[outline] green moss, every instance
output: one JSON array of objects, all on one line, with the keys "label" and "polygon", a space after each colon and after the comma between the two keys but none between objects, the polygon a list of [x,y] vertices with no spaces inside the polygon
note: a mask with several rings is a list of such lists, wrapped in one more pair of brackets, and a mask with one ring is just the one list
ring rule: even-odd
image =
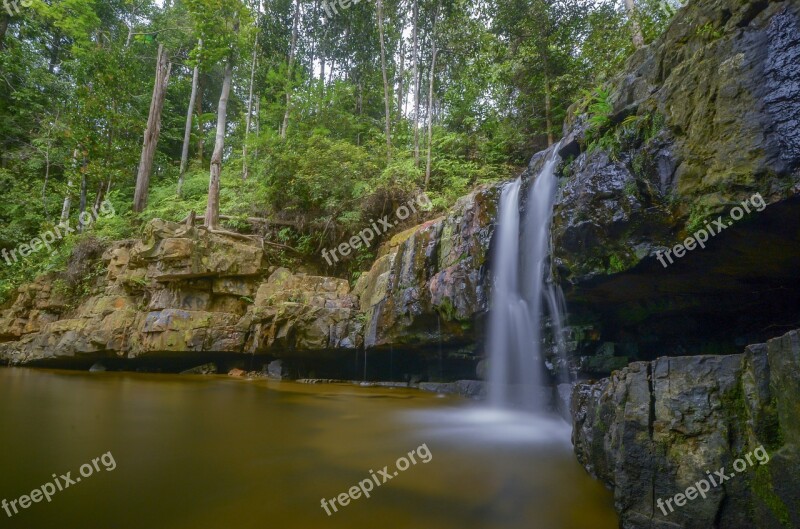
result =
[{"label": "green moss", "polygon": [[450,298],[444,298],[442,302],[438,307],[438,310],[440,314],[445,321],[452,321],[457,319],[457,311]]},{"label": "green moss", "polygon": [[624,262],[620,257],[616,255],[612,255],[609,260],[609,271],[613,273],[617,273],[625,270],[625,266]]},{"label": "green moss", "polygon": [[606,272],[610,274],[620,273],[635,266],[641,260],[632,252],[621,252],[619,253],[611,254],[607,259]]},{"label": "green moss", "polygon": [[722,30],[715,28],[711,22],[709,22],[697,28],[696,33],[697,36],[707,41],[714,41],[720,39],[724,34]]},{"label": "green moss", "polygon": [[772,483],[771,472],[768,466],[758,466],[755,470],[755,475],[751,481],[751,488],[756,497],[761,500],[764,504],[780,523],[783,527],[791,527],[790,516],[789,510],[785,504],[775,492]]}]

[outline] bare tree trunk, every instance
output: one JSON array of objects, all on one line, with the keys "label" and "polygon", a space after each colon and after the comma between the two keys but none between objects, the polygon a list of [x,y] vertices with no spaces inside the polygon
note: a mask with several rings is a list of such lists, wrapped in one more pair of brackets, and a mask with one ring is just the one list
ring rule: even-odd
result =
[{"label": "bare tree trunk", "polygon": [[387,147],[387,162],[391,163],[392,155],[391,128],[391,101],[388,81],[386,60],[385,45],[383,15],[383,0],[377,0],[377,14],[380,42],[382,75],[384,88],[385,116],[385,131]]},{"label": "bare tree trunk", "polygon": [[418,57],[419,53],[418,28],[418,0],[414,0],[413,9],[413,66],[414,88],[414,118],[413,122],[414,134],[414,161],[415,167],[419,166],[420,153],[419,146],[419,114],[420,104],[419,97],[420,93],[419,86],[420,82]]},{"label": "bare tree trunk", "polygon": [[[190,101],[187,113],[181,161],[177,191],[178,196],[182,196],[182,189],[186,170],[188,163],[189,151],[194,108],[197,99],[199,76],[199,63],[194,66]],[[198,43],[198,47],[202,49],[202,38]]]},{"label": "bare tree trunk", "polygon": [[319,103],[318,112],[321,112],[323,108],[323,102],[325,86],[326,68],[326,62],[324,54],[321,60],[321,74],[319,82],[319,88],[318,101]]},{"label": "bare tree trunk", "polygon": [[243,181],[246,181],[248,177],[249,171],[247,160],[247,144],[251,127],[252,118],[253,102],[254,82],[256,67],[259,35],[257,31],[254,42],[254,48],[252,58],[249,92],[246,121],[246,126],[243,147],[243,168],[242,177]]},{"label": "bare tree trunk", "polygon": [[203,117],[203,98],[205,85],[204,76],[200,75],[198,82],[198,91],[195,111],[196,113],[196,125],[198,133],[197,158],[200,164],[202,165],[204,161],[205,132],[203,129],[202,115]]},{"label": "bare tree trunk", "polygon": [[[79,202],[79,220],[80,216],[86,209],[87,193],[87,182],[86,167],[87,163],[85,157],[81,171],[81,185]],[[78,226],[78,233],[83,233],[83,225],[79,221]]]},{"label": "bare tree trunk", "polygon": [[108,188],[110,187],[110,176],[108,180],[99,184],[98,189],[95,200],[93,210],[95,212],[99,210],[104,198]]},{"label": "bare tree trunk", "polygon": [[219,207],[220,181],[227,117],[227,108],[231,89],[233,69],[232,57],[229,57],[226,64],[222,89],[219,101],[215,145],[211,160],[208,200],[205,218],[205,226],[212,230],[217,229],[219,224]]},{"label": "bare tree trunk", "polygon": [[5,45],[4,41],[7,31],[10,18],[7,14],[2,14],[0,17],[0,50],[5,49]]},{"label": "bare tree trunk", "polygon": [[161,128],[161,117],[171,70],[171,65],[162,45],[159,45],[158,57],[154,87],[147,127],[145,131],[142,151],[136,183],[134,202],[134,212],[142,212],[147,204],[150,177]]},{"label": "bare tree trunk", "polygon": [[73,179],[72,174],[77,168],[77,163],[78,149],[76,148],[73,152],[73,172],[70,172],[68,179],[68,187],[67,192],[65,196],[62,208],[61,219],[60,217],[61,222],[65,222],[69,217],[71,206],[71,190],[73,186]]},{"label": "bare tree trunk", "polygon": [[[255,107],[255,111],[256,117],[255,121],[256,137],[259,138],[260,136],[260,98],[256,100]],[[254,153],[255,158],[258,159],[258,143],[256,146]]]},{"label": "bare tree trunk", "polygon": [[545,101],[545,111],[547,134],[548,146],[552,146],[554,142],[553,130],[551,86],[548,69],[548,58],[546,52],[544,55],[544,79]]},{"label": "bare tree trunk", "polygon": [[632,32],[633,33],[632,38],[635,48],[638,49],[644,46],[644,40],[640,24],[638,22],[635,4],[635,0],[625,0],[626,9],[631,22]]},{"label": "bare tree trunk", "polygon": [[281,138],[286,139],[288,128],[291,109],[292,85],[293,70],[298,36],[300,12],[300,0],[296,0],[296,4],[293,25],[291,46],[288,61],[288,65],[286,85],[286,108],[281,130]]},{"label": "bare tree trunk", "polygon": [[405,66],[405,41],[403,40],[400,51],[401,56],[400,59],[400,66],[398,88],[398,103],[397,101],[398,122],[402,119],[403,115],[404,86]]},{"label": "bare tree trunk", "polygon": [[438,52],[436,37],[436,20],[434,20],[434,26],[432,36],[432,55],[429,82],[428,107],[427,112],[428,125],[427,136],[427,159],[424,185],[424,189],[427,190],[430,180],[432,165],[432,147],[433,125],[433,111],[434,93],[435,71]]}]

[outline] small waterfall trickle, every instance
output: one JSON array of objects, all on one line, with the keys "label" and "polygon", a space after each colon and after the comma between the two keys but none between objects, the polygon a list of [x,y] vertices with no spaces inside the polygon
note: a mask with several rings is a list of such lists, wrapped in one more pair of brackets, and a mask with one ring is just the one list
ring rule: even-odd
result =
[{"label": "small waterfall trickle", "polygon": [[530,187],[524,216],[520,215],[522,182],[521,178],[507,185],[502,192],[498,215],[498,224],[494,237],[492,306],[490,310],[487,349],[489,355],[488,398],[492,406],[502,408],[520,408],[530,411],[544,411],[547,403],[544,397],[544,382],[542,344],[542,332],[545,308],[549,314],[556,345],[561,355],[565,355],[564,324],[564,304],[558,288],[550,279],[550,227],[557,188],[555,169],[558,162],[558,145],[548,155],[541,170]]}]

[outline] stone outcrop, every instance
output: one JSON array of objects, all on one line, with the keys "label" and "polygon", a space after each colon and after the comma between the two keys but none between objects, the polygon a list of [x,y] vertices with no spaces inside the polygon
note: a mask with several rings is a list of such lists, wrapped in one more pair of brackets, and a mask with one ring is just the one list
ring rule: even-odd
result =
[{"label": "stone outcrop", "polygon": [[[798,425],[800,394],[800,331],[794,331],[763,344],[750,346],[740,355],[667,358],[633,364],[601,381],[576,385],[572,394],[573,440],[578,459],[591,474],[613,488],[616,506],[624,529],[718,528],[723,529],[764,529],[800,527],[800,429]],[[667,500],[724,467],[729,478],[722,486],[712,487],[704,499],[699,497],[679,507],[673,504],[674,512],[658,506],[658,499]],[[737,473],[733,464],[762,445],[770,457],[766,465],[758,462]]]},{"label": "stone outcrop", "polygon": [[471,194],[460,199],[447,216],[426,223],[395,236],[384,248],[370,271],[360,277],[354,289],[366,316],[365,342],[368,347],[395,345],[405,346],[472,345],[479,339],[475,331],[476,318],[486,311],[488,302],[488,285],[486,268],[499,195],[499,186],[481,186]]},{"label": "stone outcrop", "polygon": [[269,272],[262,260],[264,254],[260,242],[210,233],[202,229],[156,220],[146,227],[142,240],[115,243],[102,257],[107,273],[93,284],[93,293],[73,308],[58,287],[58,282],[53,276],[44,276],[21,288],[15,303],[0,316],[0,358],[18,364],[57,358],[90,357],[134,358],[151,355],[194,353],[242,353],[289,357],[296,354],[355,349],[362,345],[357,298],[351,295],[345,280],[296,274],[282,268]]},{"label": "stone outcrop", "polygon": [[[624,72],[607,84],[608,125],[593,131],[587,101],[574,105],[560,149],[564,162],[552,228],[555,268],[574,320],[603,329],[598,343],[638,344],[641,360],[664,355],[735,353],[748,343],[760,342],[798,325],[800,309],[800,284],[796,271],[800,266],[800,221],[796,213],[800,200],[800,9],[796,1],[692,0],[679,10],[664,35],[632,56]],[[655,256],[674,247],[721,214],[726,229],[665,269]],[[767,207],[733,223],[727,213],[758,192]]]},{"label": "stone outcrop", "polygon": [[688,3],[676,16],[666,33],[657,41],[633,54],[625,71],[609,85],[610,125],[605,129],[609,142],[599,142],[600,149],[588,149],[590,126],[585,118],[585,108],[573,109],[579,116],[565,125],[566,138],[561,152],[570,162],[556,212],[553,233],[557,257],[565,274],[574,282],[585,281],[597,275],[620,272],[681,241],[709,216],[714,218],[758,192],[771,204],[800,193],[800,72],[800,16],[795,2],[701,0]]}]

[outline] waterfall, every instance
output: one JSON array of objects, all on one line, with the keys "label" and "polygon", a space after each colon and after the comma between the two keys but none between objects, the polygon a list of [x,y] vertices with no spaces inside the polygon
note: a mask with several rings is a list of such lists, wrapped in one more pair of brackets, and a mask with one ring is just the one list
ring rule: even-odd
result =
[{"label": "waterfall", "polygon": [[565,354],[563,327],[564,302],[559,289],[550,279],[550,227],[557,188],[557,179],[554,172],[558,161],[558,145],[547,156],[545,163],[530,188],[526,204],[526,215],[521,215],[522,177],[504,187],[501,195],[492,261],[493,289],[487,340],[487,352],[489,356],[488,399],[492,407],[509,408],[520,408],[530,411],[544,411],[547,404],[545,397],[542,346],[542,331],[545,308],[549,314],[557,348],[561,356]]}]

